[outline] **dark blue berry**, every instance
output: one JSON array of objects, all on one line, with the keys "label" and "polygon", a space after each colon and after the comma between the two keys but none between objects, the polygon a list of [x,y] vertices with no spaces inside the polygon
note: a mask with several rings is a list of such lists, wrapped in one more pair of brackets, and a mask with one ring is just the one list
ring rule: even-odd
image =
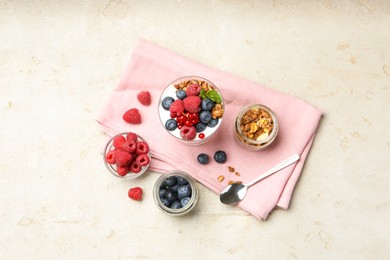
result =
[{"label": "dark blue berry", "polygon": [[208,127],[213,128],[214,127],[218,124],[219,120],[218,118],[212,118],[208,124],[207,125]]},{"label": "dark blue berry", "polygon": [[207,125],[203,123],[200,122],[195,125],[196,132],[203,132],[207,127]]},{"label": "dark blue berry", "polygon": [[177,90],[176,93],[176,97],[182,100],[187,97],[186,92],[183,90]]},{"label": "dark blue berry", "polygon": [[168,191],[164,188],[160,188],[159,192],[159,196],[160,198],[164,198],[167,192]]},{"label": "dark blue berry", "polygon": [[180,184],[176,183],[174,186],[170,187],[170,190],[174,192],[177,192],[179,187],[182,186]]},{"label": "dark blue berry", "polygon": [[179,176],[177,176],[177,182],[179,185],[183,185],[188,184],[188,180],[186,178]]},{"label": "dark blue berry", "polygon": [[174,201],[170,206],[171,209],[178,209],[182,208],[182,204],[178,201]]},{"label": "dark blue berry", "polygon": [[177,196],[176,196],[175,192],[168,190],[170,191],[167,191],[165,198],[166,199],[167,199],[169,203],[172,203],[177,200]]},{"label": "dark blue berry", "polygon": [[201,109],[207,111],[211,111],[215,104],[215,103],[208,98],[206,98],[202,100],[201,105]]},{"label": "dark blue berry", "polygon": [[191,189],[189,185],[182,185],[184,186],[180,186],[177,192],[177,196],[180,198],[188,197],[191,193]]},{"label": "dark blue berry", "polygon": [[166,199],[164,198],[162,198],[160,199],[163,205],[167,207],[169,207],[171,203]]},{"label": "dark blue berry", "polygon": [[205,123],[203,124],[207,124],[212,119],[212,115],[210,111],[201,111],[199,115],[199,118],[200,122]]},{"label": "dark blue berry", "polygon": [[219,163],[223,163],[226,162],[227,158],[227,156],[225,152],[220,150],[219,150],[215,152],[214,156],[214,160]]},{"label": "dark blue berry", "polygon": [[185,197],[181,199],[180,202],[182,207],[186,206],[189,202],[190,201],[190,197]]},{"label": "dark blue berry", "polygon": [[208,155],[204,153],[200,153],[197,157],[198,162],[201,164],[207,164],[209,161],[209,157]]},{"label": "dark blue berry", "polygon": [[165,184],[171,187],[175,185],[177,181],[178,180],[174,177],[176,176],[172,176],[168,177],[164,180]]},{"label": "dark blue berry", "polygon": [[178,125],[176,120],[171,118],[172,119],[168,119],[165,124],[166,129],[170,131],[172,131],[176,129]]},{"label": "dark blue berry", "polygon": [[169,110],[171,105],[174,101],[175,100],[171,97],[165,97],[162,101],[162,106],[165,110]]}]

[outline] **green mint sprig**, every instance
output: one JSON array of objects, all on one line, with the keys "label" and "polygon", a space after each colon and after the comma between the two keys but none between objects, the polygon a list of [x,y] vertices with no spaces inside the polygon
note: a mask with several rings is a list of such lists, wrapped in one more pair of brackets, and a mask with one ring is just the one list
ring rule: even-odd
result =
[{"label": "green mint sprig", "polygon": [[222,102],[222,98],[220,94],[215,90],[210,90],[206,92],[202,89],[201,89],[200,93],[200,97],[203,99],[208,98],[212,101],[216,103],[220,103]]}]

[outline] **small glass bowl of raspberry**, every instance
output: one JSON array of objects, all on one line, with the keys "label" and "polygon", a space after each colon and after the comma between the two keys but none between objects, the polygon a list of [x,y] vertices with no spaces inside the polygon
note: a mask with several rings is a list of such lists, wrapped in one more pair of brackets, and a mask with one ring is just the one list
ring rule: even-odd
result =
[{"label": "small glass bowl of raspberry", "polygon": [[153,191],[153,197],[157,207],[165,213],[172,216],[182,216],[189,213],[194,209],[198,202],[199,198],[199,192],[195,180],[188,174],[182,171],[178,170],[174,170],[160,176],[155,183]]},{"label": "small glass bowl of raspberry", "polygon": [[275,139],[278,133],[279,126],[277,118],[275,113],[268,107],[264,105],[260,104],[253,104],[243,108],[238,115],[234,123],[234,136],[236,141],[241,145],[248,150],[255,151],[259,151],[264,149],[271,145]]},{"label": "small glass bowl of raspberry", "polygon": [[204,78],[196,76],[187,76],[176,79],[165,88],[160,97],[158,109],[160,121],[169,134],[179,141],[189,145],[199,145],[208,141],[216,134],[222,123],[225,110],[224,100],[220,90],[210,81]]},{"label": "small glass bowl of raspberry", "polygon": [[110,173],[119,178],[133,179],[138,177],[147,171],[151,161],[151,154],[149,146],[145,139],[136,133],[130,132],[125,132],[113,136],[107,143],[104,150],[103,159],[104,164]]}]

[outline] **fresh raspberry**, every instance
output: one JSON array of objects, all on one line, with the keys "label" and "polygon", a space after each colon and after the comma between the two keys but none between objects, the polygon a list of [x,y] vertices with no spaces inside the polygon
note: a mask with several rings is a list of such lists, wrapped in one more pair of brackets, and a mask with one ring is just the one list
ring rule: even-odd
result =
[{"label": "fresh raspberry", "polygon": [[117,149],[121,149],[122,144],[125,142],[126,142],[126,140],[124,136],[120,135],[116,137],[113,140],[113,146]]},{"label": "fresh raspberry", "polygon": [[115,164],[116,163],[115,156],[116,151],[114,150],[112,150],[108,152],[105,157],[107,163],[111,164]]},{"label": "fresh raspberry", "polygon": [[135,188],[130,188],[128,192],[128,196],[129,198],[137,201],[141,201],[142,199],[143,192],[142,188],[138,187],[133,187]]},{"label": "fresh raspberry", "polygon": [[128,165],[132,160],[132,155],[129,153],[125,151],[121,150],[116,150],[115,155],[115,160],[118,166],[119,165]]},{"label": "fresh raspberry", "polygon": [[140,124],[141,122],[141,116],[138,109],[136,108],[132,108],[130,109],[124,113],[123,118],[123,120],[131,124]]},{"label": "fresh raspberry", "polygon": [[146,154],[141,154],[137,156],[136,161],[140,166],[145,166],[149,164],[150,160],[148,155]]},{"label": "fresh raspberry", "polygon": [[186,94],[188,96],[195,96],[199,95],[201,87],[197,84],[191,84],[187,87]]},{"label": "fresh raspberry", "polygon": [[137,155],[142,154],[147,154],[149,151],[149,147],[147,143],[142,141],[140,141],[136,143],[136,150],[135,152]]},{"label": "fresh raspberry", "polygon": [[136,142],[138,138],[137,136],[138,135],[132,132],[129,132],[126,137],[126,139],[127,141],[132,140],[134,140]]},{"label": "fresh raspberry", "polygon": [[201,102],[201,98],[198,96],[189,96],[183,100],[183,104],[186,111],[192,113],[196,113],[200,111],[201,110],[200,106]]},{"label": "fresh raspberry", "polygon": [[135,173],[139,173],[141,171],[142,167],[138,164],[136,160],[135,160],[131,162],[130,167],[130,172]]},{"label": "fresh raspberry", "polygon": [[191,140],[195,139],[196,135],[196,130],[194,126],[186,126],[184,125],[181,129],[180,134],[184,141],[185,140]]},{"label": "fresh raspberry", "polygon": [[136,147],[136,143],[135,141],[130,139],[131,140],[126,141],[122,144],[120,149],[121,149],[129,153],[133,153],[136,149],[137,145]]},{"label": "fresh raspberry", "polygon": [[170,113],[173,115],[179,116],[180,115],[184,112],[184,105],[182,100],[178,99],[176,100],[171,104],[170,109]]},{"label": "fresh raspberry", "polygon": [[128,174],[126,173],[128,173],[130,169],[128,165],[117,165],[117,171],[118,175],[122,176],[122,177],[126,175]]},{"label": "fresh raspberry", "polygon": [[149,92],[147,91],[142,91],[137,94],[137,98],[140,103],[146,106],[150,105],[151,103],[151,96]]}]

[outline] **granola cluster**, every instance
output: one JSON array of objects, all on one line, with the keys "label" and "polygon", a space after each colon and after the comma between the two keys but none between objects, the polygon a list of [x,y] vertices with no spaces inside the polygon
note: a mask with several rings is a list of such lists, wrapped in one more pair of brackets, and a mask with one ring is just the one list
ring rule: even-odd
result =
[{"label": "granola cluster", "polygon": [[266,111],[260,108],[252,108],[244,113],[239,123],[239,126],[243,134],[250,139],[256,141],[260,141],[268,137],[272,132],[274,127],[274,123],[270,114]]},{"label": "granola cluster", "polygon": [[200,80],[192,79],[190,80],[186,80],[174,85],[174,87],[178,90],[180,89],[186,91],[188,86],[194,84],[198,85],[199,86],[206,92],[215,88],[207,82],[203,80]]}]

